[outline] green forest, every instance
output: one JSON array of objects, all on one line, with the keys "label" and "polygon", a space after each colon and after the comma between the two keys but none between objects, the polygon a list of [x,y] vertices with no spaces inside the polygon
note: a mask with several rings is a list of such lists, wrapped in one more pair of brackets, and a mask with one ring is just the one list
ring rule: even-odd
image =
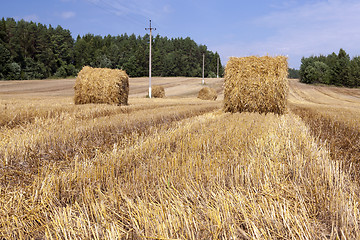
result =
[{"label": "green forest", "polygon": [[292,68],[288,68],[288,78],[293,79],[298,79],[300,78],[299,71],[298,69]]},{"label": "green forest", "polygon": [[340,86],[353,87],[360,87],[360,57],[355,57],[351,59],[344,49],[340,49],[338,54],[334,53],[330,54],[327,56],[322,55],[318,56],[313,56],[306,58],[302,57],[299,73],[301,82],[311,84],[316,83],[332,85]]},{"label": "green forest", "polygon": [[[73,38],[70,31],[59,26],[55,28],[38,23],[23,21],[25,20],[16,21],[12,18],[2,19],[0,23],[0,79],[11,80],[41,79],[53,77],[62,78],[76,75],[85,66],[108,68],[117,68],[125,70],[129,76],[134,77],[148,76],[149,54],[149,44],[150,38],[148,34],[141,36],[123,34],[116,36],[102,36],[90,34]],[[205,54],[205,77],[216,77],[217,69],[217,62],[219,57],[219,75],[222,76],[224,71],[219,54],[208,50],[206,45],[200,45],[190,38],[168,38],[157,35],[152,38],[152,76],[172,76],[201,77],[203,54]]]}]

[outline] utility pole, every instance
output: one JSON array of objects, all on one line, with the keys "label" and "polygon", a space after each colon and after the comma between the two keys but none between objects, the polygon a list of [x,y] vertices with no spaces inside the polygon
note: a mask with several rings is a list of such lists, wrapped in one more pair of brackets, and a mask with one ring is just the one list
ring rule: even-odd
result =
[{"label": "utility pole", "polygon": [[204,76],[204,65],[205,59],[205,55],[203,52],[203,63],[202,76],[202,85],[206,84],[205,83]]},{"label": "utility pole", "polygon": [[217,59],[217,78],[219,78],[219,56]]},{"label": "utility pole", "polygon": [[145,30],[150,30],[150,43],[149,58],[149,98],[151,98],[151,68],[152,56],[151,52],[152,38],[152,30],[156,30],[156,28],[152,28],[151,25],[151,19],[150,21],[150,26],[149,28],[145,28]]}]

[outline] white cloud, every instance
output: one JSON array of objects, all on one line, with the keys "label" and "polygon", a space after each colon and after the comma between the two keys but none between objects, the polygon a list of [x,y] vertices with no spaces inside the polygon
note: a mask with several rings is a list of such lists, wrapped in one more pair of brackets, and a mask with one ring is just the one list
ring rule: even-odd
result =
[{"label": "white cloud", "polygon": [[67,12],[63,12],[59,15],[64,19],[68,19],[72,18],[76,16],[76,13],[71,11],[65,11]]},{"label": "white cloud", "polygon": [[328,54],[341,48],[351,52],[359,51],[358,42],[360,42],[360,25],[356,24],[360,22],[360,3],[352,1],[338,1],[324,1],[314,4],[305,5],[287,12],[270,15],[264,19],[264,23],[275,24],[273,28],[276,32],[275,36],[270,37],[266,43],[275,49],[288,48],[289,55],[306,56],[314,54]]},{"label": "white cloud", "polygon": [[172,12],[171,5],[167,4],[167,0],[162,1],[148,0],[120,0],[116,1],[108,0],[84,0],[98,7],[103,10],[118,16],[124,17],[134,22],[139,21],[138,18],[140,16],[147,19],[159,17],[164,14],[168,14]]},{"label": "white cloud", "polygon": [[[236,54],[247,55],[251,54],[260,55],[268,54],[273,55],[278,54],[289,55],[289,62],[291,67],[299,67],[301,57],[305,56],[322,54],[326,55],[343,48],[351,55],[356,55],[360,54],[360,13],[360,2],[349,0],[342,1],[338,0],[330,0],[326,1],[319,1],[285,8],[272,12],[265,16],[259,18],[253,22],[254,27],[270,33],[262,40],[248,43],[244,42],[231,46],[232,51]],[[222,46],[225,55],[229,55],[230,47]],[[234,52],[234,48],[239,50]]]}]

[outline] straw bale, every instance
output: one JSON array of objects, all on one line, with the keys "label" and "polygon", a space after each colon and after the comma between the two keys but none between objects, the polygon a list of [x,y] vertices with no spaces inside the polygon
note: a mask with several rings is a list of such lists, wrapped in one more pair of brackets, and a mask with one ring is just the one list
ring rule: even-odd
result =
[{"label": "straw bale", "polygon": [[215,89],[209,87],[205,87],[201,89],[198,94],[198,98],[204,100],[216,100],[217,98],[217,93]]},{"label": "straw bale", "polygon": [[117,69],[99,68],[94,68],[85,66],[79,73],[76,79],[75,85],[74,87],[75,91],[75,95],[74,99],[76,104],[98,103],[102,103],[124,105],[128,105],[129,83],[128,76],[125,71]]},{"label": "straw bale", "polygon": [[284,114],[286,111],[286,103],[288,91],[288,81],[287,76],[288,72],[287,57],[281,56],[273,57],[267,56],[261,57],[252,56],[248,57],[238,58],[234,57],[230,58],[225,68],[224,91],[224,112],[252,112],[267,113],[272,112],[278,114]]},{"label": "straw bale", "polygon": [[157,98],[164,98],[165,96],[165,90],[163,86],[158,86],[154,85],[156,86],[152,86],[151,93],[152,97]]}]

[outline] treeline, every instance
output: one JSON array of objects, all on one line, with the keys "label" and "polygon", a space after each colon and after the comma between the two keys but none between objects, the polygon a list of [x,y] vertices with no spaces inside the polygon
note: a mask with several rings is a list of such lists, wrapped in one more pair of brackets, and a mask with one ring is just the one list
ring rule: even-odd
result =
[{"label": "treeline", "polygon": [[291,79],[298,79],[300,78],[299,71],[298,69],[290,68],[288,68],[288,77]]},{"label": "treeline", "polygon": [[302,57],[301,64],[299,73],[300,75],[300,81],[304,83],[318,83],[341,86],[352,87],[360,87],[360,57],[355,57],[351,59],[349,55],[341,48],[338,54],[334,53],[330,54],[327,56],[322,55],[318,56],[313,56],[306,58]]},{"label": "treeline", "polygon": [[[115,68],[123,69],[132,77],[148,76],[149,35],[139,36],[123,34],[118,36],[102,36],[87,34],[73,39],[70,31],[59,26],[55,28],[38,23],[23,21],[25,20],[16,21],[12,18],[2,19],[0,23],[0,79],[40,79],[52,77],[57,77],[61,78],[75,75],[85,66]],[[208,50],[206,45],[199,45],[190,38],[169,38],[156,35],[152,40],[152,76],[175,76],[202,77],[202,64],[203,54],[205,54],[205,77],[216,77],[217,69],[217,61],[219,57],[219,75],[222,76],[224,71],[219,54]]]}]

